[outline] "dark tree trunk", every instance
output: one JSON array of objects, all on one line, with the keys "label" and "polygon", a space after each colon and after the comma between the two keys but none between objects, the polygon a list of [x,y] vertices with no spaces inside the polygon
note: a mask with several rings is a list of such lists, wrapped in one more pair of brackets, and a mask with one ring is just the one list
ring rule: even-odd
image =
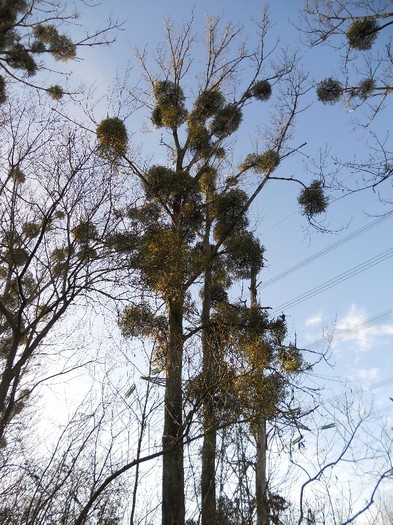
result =
[{"label": "dark tree trunk", "polygon": [[182,431],[183,433],[182,414],[183,405],[182,386],[183,331],[183,299],[178,299],[169,303],[169,338],[166,359],[166,381],[163,447],[164,451],[163,460],[162,493],[162,525],[184,525],[185,521],[184,475]]},{"label": "dark tree trunk", "polygon": [[257,447],[256,470],[256,499],[257,521],[257,525],[269,525],[269,513],[267,497],[267,487],[266,464],[267,441],[266,434],[266,419],[261,418],[257,435]]},{"label": "dark tree trunk", "polygon": [[214,396],[216,388],[216,367],[214,350],[211,338],[210,320],[211,308],[211,293],[212,281],[210,268],[205,273],[203,296],[202,317],[202,340],[203,362],[203,383],[205,390],[205,394],[203,406],[203,418],[204,436],[202,452],[201,495],[201,521],[202,525],[216,525],[216,428],[217,426],[214,411]]}]

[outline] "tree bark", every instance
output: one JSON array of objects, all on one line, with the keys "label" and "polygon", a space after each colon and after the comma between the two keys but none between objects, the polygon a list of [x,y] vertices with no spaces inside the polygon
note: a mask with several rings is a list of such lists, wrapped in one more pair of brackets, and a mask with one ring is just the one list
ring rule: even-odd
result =
[{"label": "tree bark", "polygon": [[179,298],[169,303],[169,338],[166,359],[166,378],[163,449],[162,504],[162,525],[184,525],[185,519],[184,474],[183,449],[183,442],[182,435],[183,431],[182,412],[183,407],[182,380],[183,336],[183,299]]},{"label": "tree bark", "polygon": [[216,379],[215,359],[214,350],[211,339],[210,319],[211,307],[211,290],[212,282],[211,271],[209,268],[205,274],[203,295],[202,318],[202,339],[203,361],[203,384],[206,389],[203,406],[203,417],[204,437],[202,449],[201,495],[201,525],[216,525],[216,467],[216,420],[214,412],[214,398]]},{"label": "tree bark", "polygon": [[[267,476],[266,472],[267,452],[266,419],[262,417],[258,420],[258,425],[256,441],[256,472],[255,487],[256,505],[257,525],[269,525],[269,511],[267,497]],[[251,304],[251,308],[258,308],[257,295],[257,284],[256,280],[257,276],[257,271],[252,271],[250,286]],[[262,377],[263,371],[260,371]]]},{"label": "tree bark", "polygon": [[269,525],[269,513],[267,497],[267,483],[266,468],[267,448],[266,425],[266,420],[262,417],[259,422],[259,427],[257,435],[257,446],[256,469],[256,501],[257,525]]}]

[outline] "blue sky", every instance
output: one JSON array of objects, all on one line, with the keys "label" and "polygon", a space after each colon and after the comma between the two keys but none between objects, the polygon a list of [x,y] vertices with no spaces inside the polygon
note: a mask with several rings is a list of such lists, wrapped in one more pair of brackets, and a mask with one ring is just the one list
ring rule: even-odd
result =
[{"label": "blue sky", "polygon": [[[331,347],[334,369],[326,372],[365,386],[392,380],[391,386],[375,392],[381,403],[393,392],[393,369],[392,352],[393,336],[392,261],[387,251],[392,245],[392,217],[363,232],[296,271],[261,290],[260,301],[274,309],[352,269],[363,263],[370,268],[354,276],[345,278],[337,285],[289,308],[286,312],[290,331],[302,347],[321,340],[323,330],[333,332],[338,337]],[[251,21],[263,13],[264,3],[257,1],[220,0],[192,2],[162,1],[127,2],[123,0],[111,0],[87,11],[89,26],[102,25],[110,7],[113,17],[124,21],[123,28],[112,47],[86,50],[84,62],[72,69],[87,83],[96,80],[96,96],[106,96],[116,74],[121,77],[128,65],[132,65],[130,82],[138,81],[138,70],[133,59],[133,47],[146,48],[151,54],[163,35],[163,19],[170,17],[176,23],[189,20],[193,12],[196,30],[202,28],[205,17],[220,15],[244,26],[245,35],[252,40],[254,30]],[[388,211],[389,207],[382,208],[372,193],[360,194],[332,203],[325,219],[326,233],[314,231],[299,214],[296,200],[298,189],[294,186],[282,184],[268,187],[260,196],[251,214],[266,250],[266,268],[260,275],[262,284],[372,222],[380,214]],[[302,154],[289,159],[282,168],[282,176],[297,175],[312,178],[307,172],[307,162],[317,157],[319,148],[330,147],[333,155],[349,158],[362,155],[369,130],[353,129],[353,118],[364,118],[361,112],[349,112],[339,104],[335,107],[322,105],[312,96],[312,105],[298,120],[294,143],[307,142]],[[278,37],[279,45],[290,50],[299,49],[302,67],[317,81],[337,71],[337,53],[325,48],[309,49],[301,45],[301,36],[289,20],[297,22],[304,2],[280,0],[271,4],[271,43]],[[137,132],[149,116],[136,114],[128,119],[129,130]],[[386,133],[389,107],[379,117],[372,129],[382,134]],[[249,127],[246,134],[240,136],[237,147],[240,151],[247,148],[254,129]],[[264,124],[267,114],[255,117],[254,128]],[[381,254],[381,261],[372,266],[372,258]],[[369,319],[371,326],[361,327]]]}]

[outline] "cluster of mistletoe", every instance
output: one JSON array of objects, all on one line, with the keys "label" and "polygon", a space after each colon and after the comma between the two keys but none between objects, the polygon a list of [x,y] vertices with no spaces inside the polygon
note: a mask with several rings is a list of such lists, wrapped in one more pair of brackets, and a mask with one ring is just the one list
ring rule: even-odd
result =
[{"label": "cluster of mistletoe", "polygon": [[[330,42],[339,48],[346,48],[343,58],[344,64],[343,73],[348,76],[350,62],[354,61],[358,64],[354,72],[361,79],[357,81],[348,78],[344,82],[330,76],[317,84],[317,96],[320,101],[326,104],[333,104],[337,102],[345,95],[349,101],[354,101],[359,104],[376,96],[386,97],[392,90],[391,77],[390,72],[392,63],[390,50],[391,40],[387,39],[386,43],[380,43],[378,53],[370,54],[377,46],[378,40],[384,29],[386,37],[393,22],[391,19],[393,15],[387,8],[386,2],[381,1],[364,3],[354,0],[345,5],[335,0],[331,2],[316,2],[311,0],[306,3],[307,25],[306,31],[312,45],[316,45]],[[358,66],[362,58],[353,57],[358,53],[366,57],[364,69]]]}]

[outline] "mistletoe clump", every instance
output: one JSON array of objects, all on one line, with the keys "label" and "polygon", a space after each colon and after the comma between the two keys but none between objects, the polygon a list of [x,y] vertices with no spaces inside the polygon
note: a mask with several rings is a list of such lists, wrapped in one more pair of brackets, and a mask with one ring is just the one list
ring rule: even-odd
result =
[{"label": "mistletoe clump", "polygon": [[242,120],[242,114],[241,109],[234,104],[228,104],[216,113],[211,124],[211,133],[220,139],[224,138],[234,133],[239,127]]},{"label": "mistletoe clump", "polygon": [[248,199],[248,195],[243,191],[237,188],[233,188],[227,192],[216,196],[214,200],[214,210],[216,221],[214,228],[214,234],[216,241],[222,241],[229,233],[234,234],[238,232],[242,232],[248,224],[248,220],[246,216],[245,211]]},{"label": "mistletoe clump", "polygon": [[229,236],[224,243],[228,265],[231,270],[238,278],[249,279],[252,273],[261,269],[263,265],[263,260],[264,248],[251,232],[247,231],[238,235]]},{"label": "mistletoe clump", "polygon": [[286,348],[282,348],[279,354],[279,358],[281,362],[281,365],[284,370],[289,373],[296,373],[301,372],[305,364],[301,352],[297,347],[291,345]]},{"label": "mistletoe clump", "polygon": [[188,249],[180,233],[172,231],[165,227],[153,227],[145,234],[141,240],[141,246],[138,263],[140,269],[145,283],[152,289],[172,299],[177,299],[186,275]]},{"label": "mistletoe clump", "polygon": [[39,50],[35,52],[47,50],[53,55],[56,60],[63,61],[67,61],[75,59],[76,55],[76,45],[65,35],[59,33],[55,26],[48,24],[38,24],[33,28],[33,33],[36,40],[33,44]]},{"label": "mistletoe clump", "polygon": [[332,78],[327,78],[318,84],[317,89],[317,98],[322,102],[326,104],[333,104],[337,102],[341,97],[343,93],[343,87],[340,82]]},{"label": "mistletoe clump", "polygon": [[37,72],[38,66],[36,62],[31,54],[23,45],[19,43],[15,43],[12,48],[8,50],[7,55],[6,62],[11,68],[23,70],[28,76],[33,76]]},{"label": "mistletoe clump", "polygon": [[113,157],[121,157],[126,153],[128,138],[127,131],[123,121],[117,117],[111,117],[101,121],[97,128],[97,137],[101,151],[105,154]]},{"label": "mistletoe clump", "polygon": [[310,218],[316,215],[323,213],[327,209],[328,203],[328,199],[324,194],[322,185],[321,181],[315,180],[307,187],[303,189],[298,198],[298,202],[302,208],[304,215]]},{"label": "mistletoe clump", "polygon": [[209,132],[203,124],[190,124],[188,134],[189,147],[192,152],[196,153],[203,158],[208,158],[212,152],[212,144],[210,138]]},{"label": "mistletoe clump", "polygon": [[261,101],[266,101],[271,97],[272,91],[272,87],[269,81],[267,80],[262,80],[255,83],[252,89],[252,96]]},{"label": "mistletoe clump", "polygon": [[154,85],[153,91],[157,101],[157,105],[153,111],[151,117],[153,124],[157,127],[168,127],[174,129],[184,123],[187,117],[187,112],[184,105],[185,97],[183,91],[179,85],[169,80],[159,81]]},{"label": "mistletoe clump", "polygon": [[200,189],[204,195],[212,195],[216,189],[217,174],[217,170],[213,167],[207,166],[200,171],[198,180]]},{"label": "mistletoe clump", "polygon": [[22,184],[26,181],[26,177],[25,173],[21,170],[19,166],[12,167],[9,173],[9,176],[14,179],[14,181],[18,184]]},{"label": "mistletoe clump", "polygon": [[42,227],[41,223],[27,222],[23,225],[23,232],[27,238],[32,238],[36,237],[40,234]]},{"label": "mistletoe clump", "polygon": [[127,306],[122,312],[119,321],[119,325],[122,335],[127,338],[150,338],[155,337],[157,333],[164,332],[166,327],[166,322],[164,317],[158,316],[153,312],[148,304],[143,303],[141,304]]},{"label": "mistletoe clump", "polygon": [[75,227],[73,229],[71,233],[75,241],[79,244],[84,245],[88,245],[90,241],[97,239],[97,229],[95,225],[90,221],[84,221],[79,224]]},{"label": "mistletoe clump", "polygon": [[363,100],[367,99],[373,92],[376,86],[376,81],[372,78],[367,78],[359,84],[358,88],[356,91],[357,96]]},{"label": "mistletoe clump", "polygon": [[46,90],[49,95],[52,99],[57,101],[61,99],[63,97],[64,93],[63,89],[58,85],[54,85],[52,86],[51,86]]},{"label": "mistletoe clump", "polygon": [[145,183],[144,183],[146,195],[149,199],[157,199],[172,205],[179,200],[196,203],[198,199],[199,188],[197,183],[191,175],[185,171],[175,171],[160,165],[154,165],[148,170]]},{"label": "mistletoe clump", "polygon": [[202,92],[197,98],[195,102],[194,109],[192,113],[192,119],[198,121],[204,121],[212,117],[224,107],[225,99],[221,92],[214,88],[213,90]]},{"label": "mistletoe clump", "polygon": [[376,20],[371,18],[364,18],[362,19],[354,20],[349,27],[347,33],[347,37],[349,46],[355,49],[363,51],[364,50],[370,50],[377,36],[379,26]]},{"label": "mistletoe clump", "polygon": [[277,151],[272,150],[268,150],[261,155],[257,157],[256,161],[255,170],[259,173],[270,173],[275,170],[278,166],[280,162],[280,157]]},{"label": "mistletoe clump", "polygon": [[10,250],[10,261],[17,266],[24,266],[28,260],[29,259],[29,255],[27,251],[22,248],[17,247]]}]

